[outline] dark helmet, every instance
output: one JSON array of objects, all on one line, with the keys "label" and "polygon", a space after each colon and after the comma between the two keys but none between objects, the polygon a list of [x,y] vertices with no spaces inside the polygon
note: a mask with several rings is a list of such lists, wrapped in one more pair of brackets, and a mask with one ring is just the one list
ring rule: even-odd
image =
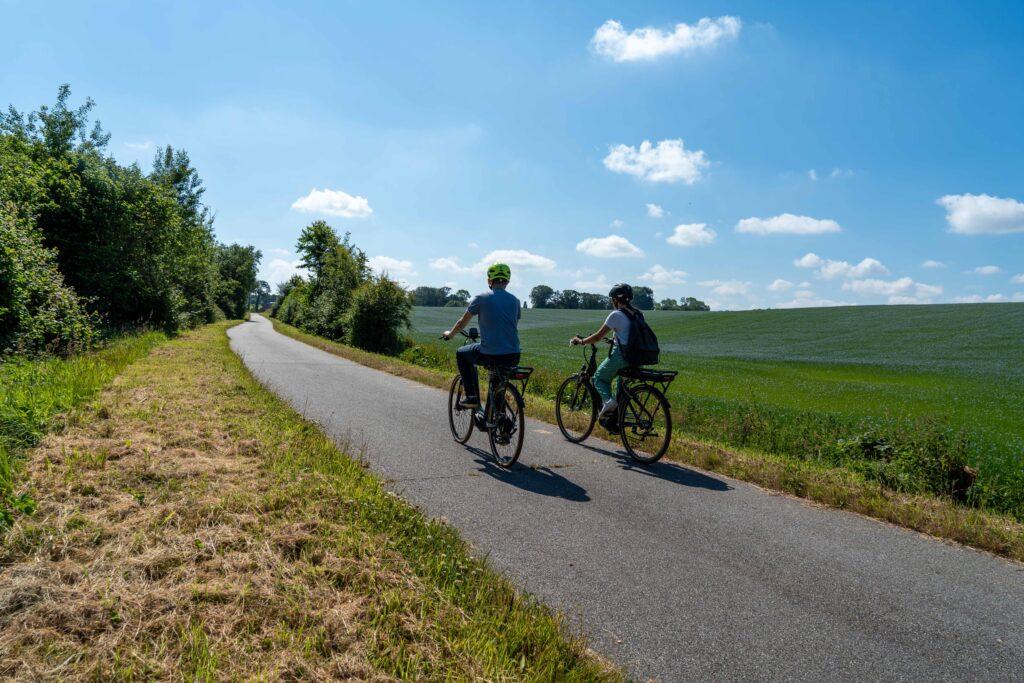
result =
[{"label": "dark helmet", "polygon": [[627,302],[631,301],[633,297],[633,288],[628,284],[624,283],[620,283],[614,285],[609,292],[609,297],[618,299]]}]

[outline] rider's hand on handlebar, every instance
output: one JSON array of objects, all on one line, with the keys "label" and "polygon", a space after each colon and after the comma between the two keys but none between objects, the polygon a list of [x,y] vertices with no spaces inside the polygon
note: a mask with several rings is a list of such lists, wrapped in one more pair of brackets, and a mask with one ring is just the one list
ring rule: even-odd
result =
[{"label": "rider's hand on handlebar", "polygon": [[579,335],[575,335],[575,336],[571,338],[570,343],[571,346],[579,345],[582,344],[582,339]]},{"label": "rider's hand on handlebar", "polygon": [[442,333],[442,339],[449,342],[453,335],[451,330],[447,330]]}]

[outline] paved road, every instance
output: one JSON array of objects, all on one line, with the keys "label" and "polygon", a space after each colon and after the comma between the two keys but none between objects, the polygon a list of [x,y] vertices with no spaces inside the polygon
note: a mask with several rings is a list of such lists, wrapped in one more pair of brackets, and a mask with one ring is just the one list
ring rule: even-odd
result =
[{"label": "paved road", "polygon": [[445,393],[356,364],[275,333],[269,321],[259,318],[230,329],[231,344],[257,378],[333,436],[364,446],[369,465],[408,500],[459,528],[470,542],[519,585],[565,611],[597,649],[641,679],[681,680],[690,678],[1024,680],[1024,566],[850,514],[820,508],[740,482],[665,462],[649,467],[632,466],[615,444],[592,440],[589,449],[563,441],[555,427],[530,420],[520,465],[510,473],[491,464],[485,438],[475,433],[466,448],[453,443],[447,427]]}]

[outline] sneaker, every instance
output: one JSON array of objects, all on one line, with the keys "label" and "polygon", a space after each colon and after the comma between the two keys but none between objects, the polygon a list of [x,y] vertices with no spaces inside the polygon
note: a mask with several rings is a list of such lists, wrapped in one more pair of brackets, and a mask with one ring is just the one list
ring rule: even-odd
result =
[{"label": "sneaker", "polygon": [[615,398],[611,398],[604,402],[600,412],[600,416],[604,416],[610,414],[617,409],[618,405]]},{"label": "sneaker", "polygon": [[464,397],[463,399],[457,402],[457,407],[461,409],[474,409],[480,407],[480,401],[478,398]]}]

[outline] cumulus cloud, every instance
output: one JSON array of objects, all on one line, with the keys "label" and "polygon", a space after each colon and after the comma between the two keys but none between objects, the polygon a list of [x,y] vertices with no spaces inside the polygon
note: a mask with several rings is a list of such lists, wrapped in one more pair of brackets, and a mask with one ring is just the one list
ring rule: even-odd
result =
[{"label": "cumulus cloud", "polygon": [[971,272],[978,275],[987,276],[993,276],[1002,273],[1002,269],[1000,267],[993,265],[986,265],[974,268]]},{"label": "cumulus cloud", "polygon": [[711,288],[714,293],[719,296],[727,297],[747,294],[752,283],[735,280],[708,280],[697,283],[702,286]]},{"label": "cumulus cloud", "polygon": [[273,287],[288,280],[294,275],[303,275],[307,272],[300,266],[300,260],[294,257],[290,251],[283,249],[272,249],[268,252],[278,256],[260,264],[259,279],[266,281]]},{"label": "cumulus cloud", "polygon": [[660,265],[656,264],[646,272],[638,277],[639,280],[651,283],[655,288],[662,287],[685,284],[685,277],[687,273],[681,270],[676,270],[668,269]]},{"label": "cumulus cloud", "polygon": [[595,53],[619,62],[651,61],[664,56],[711,48],[720,43],[738,37],[743,23],[738,17],[722,16],[717,18],[704,17],[695,24],[678,23],[670,32],[654,27],[643,27],[627,32],[619,21],[608,20],[596,30],[590,44]]},{"label": "cumulus cloud", "polygon": [[884,275],[889,273],[888,269],[878,260],[870,257],[863,259],[860,263],[853,265],[846,261],[839,261],[828,259],[823,259],[813,253],[808,253],[793,262],[795,266],[803,268],[816,268],[816,275],[822,279],[829,280],[840,278],[862,278],[872,275]]},{"label": "cumulus cloud", "polygon": [[681,224],[676,226],[672,235],[669,236],[666,241],[670,244],[683,247],[697,246],[711,244],[716,239],[716,233],[713,229],[708,229],[704,223],[696,223],[694,224]]},{"label": "cumulus cloud", "polygon": [[773,292],[781,292],[790,290],[794,287],[794,283],[780,278],[774,280],[768,287],[769,290]]},{"label": "cumulus cloud", "polygon": [[843,284],[842,289],[866,296],[889,296],[889,303],[929,303],[933,297],[941,295],[943,291],[942,286],[919,283],[908,277],[904,277],[896,280],[888,281],[877,279],[852,280]]},{"label": "cumulus cloud", "polygon": [[944,196],[937,200],[938,204],[946,209],[946,218],[949,225],[949,232],[967,235],[990,234],[1003,234],[1024,232],[1024,204],[1014,199],[996,197],[985,195],[962,194]]},{"label": "cumulus cloud", "polygon": [[402,260],[386,256],[375,256],[368,259],[368,265],[376,274],[380,275],[387,274],[394,277],[407,276],[415,275],[416,273],[411,262],[407,260]]},{"label": "cumulus cloud", "polygon": [[816,219],[809,217],[785,213],[771,218],[761,218],[753,217],[740,220],[735,227],[735,232],[764,235],[773,234],[798,234],[802,235],[834,233],[841,231],[841,227],[836,221],[829,219]]},{"label": "cumulus cloud", "polygon": [[670,139],[660,141],[655,145],[645,139],[638,148],[621,144],[611,147],[609,153],[603,160],[605,167],[614,172],[629,174],[650,182],[681,182],[691,185],[701,177],[703,169],[710,165],[703,150],[686,150],[682,139]]},{"label": "cumulus cloud", "polygon": [[991,294],[984,297],[976,294],[974,295],[956,297],[953,299],[954,303],[998,303],[1008,301],[1007,297],[1002,294]]},{"label": "cumulus cloud", "polygon": [[492,251],[473,264],[464,267],[456,257],[444,257],[435,259],[429,262],[430,267],[434,269],[448,272],[484,275],[488,267],[494,263],[499,262],[506,263],[513,271],[513,279],[517,268],[549,271],[555,268],[556,262],[549,258],[521,249],[503,249]]},{"label": "cumulus cloud", "polygon": [[830,173],[830,177],[834,179],[842,177],[850,177],[854,175],[854,171],[849,169],[833,168]]},{"label": "cumulus cloud", "polygon": [[940,261],[929,259],[922,262],[921,267],[929,269],[938,269],[945,268],[946,264]]},{"label": "cumulus cloud", "polygon": [[361,196],[353,196],[343,191],[327,189],[321,190],[314,188],[309,194],[296,200],[290,207],[306,213],[337,216],[347,218],[364,218],[374,213],[367,199]]},{"label": "cumulus cloud", "polygon": [[1014,284],[1024,284],[1024,273],[1020,274],[1018,274],[1014,276],[1011,280]]},{"label": "cumulus cloud", "polygon": [[662,218],[665,214],[664,208],[659,205],[651,203],[647,203],[646,206],[647,216],[654,218]]},{"label": "cumulus cloud", "polygon": [[576,245],[576,250],[589,256],[603,258],[641,257],[644,253],[627,239],[618,235],[613,234],[605,237],[597,237],[584,239]]},{"label": "cumulus cloud", "polygon": [[807,174],[810,180],[813,181],[817,181],[818,179],[817,171],[813,168],[808,170]]}]

